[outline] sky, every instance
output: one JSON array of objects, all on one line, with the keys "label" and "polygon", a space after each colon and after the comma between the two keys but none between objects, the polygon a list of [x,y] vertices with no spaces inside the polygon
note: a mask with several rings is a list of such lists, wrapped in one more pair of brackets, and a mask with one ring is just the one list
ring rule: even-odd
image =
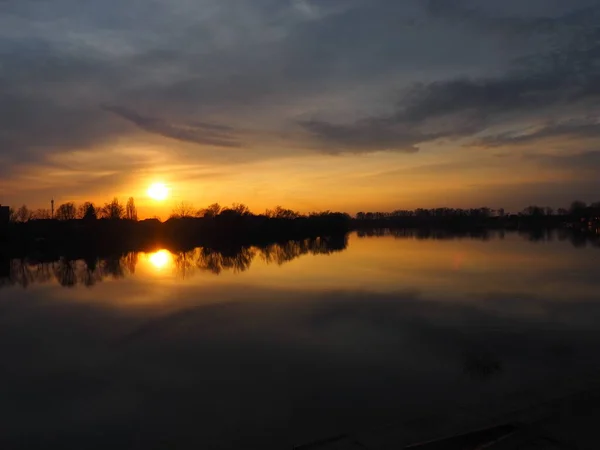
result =
[{"label": "sky", "polygon": [[[503,207],[514,213],[531,204],[566,206],[573,200],[600,201],[600,5],[597,0],[147,0],[0,0],[0,203],[39,208],[68,201],[104,203],[112,198],[135,197],[141,217],[167,217],[174,204],[184,201],[200,208],[211,203],[246,203],[255,213],[279,205],[302,211],[339,210],[348,212],[436,207]],[[170,197],[161,203],[147,197],[147,187],[159,181],[170,187]]]}]

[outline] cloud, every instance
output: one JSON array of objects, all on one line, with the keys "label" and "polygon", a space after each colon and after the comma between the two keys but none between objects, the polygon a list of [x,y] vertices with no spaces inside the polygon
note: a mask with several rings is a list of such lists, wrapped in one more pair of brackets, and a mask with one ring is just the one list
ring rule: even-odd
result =
[{"label": "cloud", "polygon": [[[51,99],[0,92],[0,145],[5,162],[17,164],[42,162],[49,156],[57,152],[89,148],[104,143],[125,132],[124,127],[104,119],[100,111],[77,105],[65,105]],[[4,169],[10,170],[9,164]]]},{"label": "cloud", "polygon": [[323,142],[319,148],[326,153],[337,153],[347,151],[359,152],[363,151],[396,150],[410,153],[418,151],[417,144],[431,138],[409,128],[403,124],[397,123],[387,117],[376,117],[358,121],[350,125],[335,124],[317,120],[304,121],[300,123],[308,132]]},{"label": "cloud", "polygon": [[[299,123],[316,139],[342,147],[349,151],[362,150],[368,151],[417,149],[418,144],[443,138],[450,139],[472,138],[496,125],[529,121],[555,116],[559,110],[565,116],[590,114],[600,98],[600,67],[592,61],[600,59],[600,28],[584,26],[588,22],[582,21],[580,26],[560,48],[552,49],[542,54],[514,59],[511,68],[501,75],[478,77],[464,77],[414,84],[405,90],[395,105],[395,112],[378,115],[372,115],[347,124],[339,124],[325,120],[304,120]],[[555,129],[556,133],[568,130]],[[587,133],[594,127],[589,125]]]},{"label": "cloud", "polygon": [[241,142],[237,141],[233,128],[227,126],[209,123],[195,121],[181,124],[175,123],[171,123],[163,119],[145,116],[143,116],[134,111],[124,107],[116,106],[103,106],[104,109],[113,113],[131,122],[145,131],[181,141],[194,143],[202,145],[208,145],[220,147],[239,147]]},{"label": "cloud", "polygon": [[575,25],[579,26],[583,23],[589,26],[597,22],[600,9],[594,0],[580,0],[572,2],[564,2],[530,1],[525,4],[516,0],[511,0],[500,3],[487,2],[479,2],[475,0],[428,0],[426,4],[427,11],[433,18],[456,21],[465,24],[485,33],[500,33],[504,35],[515,33],[528,35],[541,34],[555,36]]},{"label": "cloud", "polygon": [[[482,1],[356,0],[233,1],[211,0],[151,0],[145,5],[111,0],[83,7],[75,0],[44,1],[5,1],[0,15],[0,171],[4,177],[23,178],[21,167],[50,167],[57,158],[77,152],[136,145],[163,151],[171,163],[235,164],[316,153],[352,155],[380,150],[414,154],[425,144],[439,141],[456,142],[505,140],[507,147],[518,130],[567,122],[570,117],[589,117],[600,97],[600,32],[596,25],[600,9],[592,0],[558,2],[509,0],[505,2]],[[124,170],[119,161],[114,163],[115,172]],[[584,129],[571,133],[585,135]]]},{"label": "cloud", "polygon": [[559,139],[557,138],[579,139],[600,139],[600,123],[586,121],[582,122],[572,121],[562,123],[551,123],[539,128],[534,131],[525,133],[521,132],[517,133],[511,132],[495,135],[487,136],[475,142],[475,145],[487,147],[511,147],[517,145],[533,144],[541,141]]}]

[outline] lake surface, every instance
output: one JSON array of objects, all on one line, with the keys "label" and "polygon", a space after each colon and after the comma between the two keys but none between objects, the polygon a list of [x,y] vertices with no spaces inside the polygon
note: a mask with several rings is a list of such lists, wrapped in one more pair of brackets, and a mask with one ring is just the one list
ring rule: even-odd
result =
[{"label": "lake surface", "polygon": [[400,429],[407,439],[424,439],[506,415],[564,393],[586,388],[598,375],[600,342],[600,247],[562,235],[520,236],[516,234],[495,234],[482,239],[420,239],[410,233],[387,234],[306,241],[217,252],[205,249],[177,253],[162,249],[113,257],[41,262],[33,259],[0,262],[0,440],[1,448],[286,448],[345,433],[382,433]]}]

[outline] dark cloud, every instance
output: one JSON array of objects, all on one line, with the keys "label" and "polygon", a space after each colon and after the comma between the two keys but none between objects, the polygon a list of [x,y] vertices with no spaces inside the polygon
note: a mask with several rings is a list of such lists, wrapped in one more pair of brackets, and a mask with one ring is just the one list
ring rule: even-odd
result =
[{"label": "dark cloud", "polygon": [[[0,146],[2,150],[2,157],[9,163],[39,163],[44,161],[47,156],[63,151],[88,149],[93,146],[109,141],[125,131],[125,127],[110,121],[106,121],[100,108],[92,109],[75,105],[61,104],[52,99],[13,94],[0,92]],[[5,169],[10,171],[10,165],[5,165]]]},{"label": "dark cloud", "polygon": [[543,54],[513,61],[513,68],[501,76],[469,77],[415,84],[404,92],[392,114],[374,116],[343,125],[321,120],[304,121],[300,124],[316,137],[330,143],[336,143],[350,150],[401,150],[416,146],[420,143],[441,138],[468,138],[485,131],[492,125],[544,117],[551,111],[562,108],[567,114],[590,113],[600,99],[600,65],[596,64],[600,57],[600,30],[596,28],[590,29],[581,22],[581,27],[560,48],[551,50]]},{"label": "dark cloud", "polygon": [[[399,3],[387,0],[371,2],[315,2],[307,0],[284,4],[265,0],[236,8],[226,4],[206,0],[207,14],[194,18],[184,12],[195,10],[187,1],[178,2],[179,9],[170,9],[156,3],[162,14],[150,18],[145,10],[115,3],[105,8],[73,8],[73,1],[63,0],[50,9],[38,4],[28,7],[9,1],[11,14],[23,20],[40,21],[56,28],[59,18],[66,18],[66,25],[90,38],[71,48],[58,43],[65,37],[51,33],[26,39],[5,41],[6,68],[2,78],[10,77],[10,91],[44,91],[53,80],[64,105],[77,101],[72,88],[80,86],[88,90],[86,108],[127,102],[127,113],[113,111],[147,131],[187,142],[224,146],[239,146],[237,139],[186,126],[200,114],[212,121],[214,112],[235,122],[256,114],[256,109],[278,121],[283,118],[276,107],[297,102],[303,97],[333,92],[361,83],[369,83],[377,74],[402,72],[462,64],[469,68],[474,64],[487,65],[494,61],[493,55],[480,53],[476,46],[467,47],[473,40],[469,33],[460,33],[450,26],[428,21],[428,16],[453,20],[462,17],[478,23],[487,18],[494,21],[525,21],[529,28],[533,21],[552,21],[569,35],[558,50],[566,60],[537,72],[530,70],[534,62],[527,61],[527,70],[494,77],[466,77],[436,81],[410,87],[393,114],[375,116],[348,123],[326,119],[329,106],[316,104],[311,110],[325,113],[300,121],[304,128],[327,144],[319,146],[331,152],[391,149],[414,151],[418,143],[442,137],[465,137],[487,128],[492,115],[524,108],[539,109],[553,103],[565,86],[571,86],[575,75],[588,76],[591,68],[577,67],[598,53],[598,44],[583,46],[579,37],[589,34],[597,10],[581,0],[569,8],[555,7],[552,16],[545,10],[536,15],[521,16],[516,1],[508,7],[518,12],[511,14],[496,14],[485,5],[468,2],[429,2],[425,8],[418,2]],[[581,97],[587,96],[595,80],[575,80]],[[226,18],[236,25],[225,33],[218,23]],[[138,111],[159,111],[161,118],[143,117]],[[130,18],[140,16],[147,20],[133,23]],[[446,123],[428,123],[441,116]],[[489,43],[480,31],[480,41]],[[122,47],[113,46],[122,37]],[[588,45],[594,36],[587,36]]]},{"label": "dark cloud", "polygon": [[305,129],[324,142],[320,150],[329,153],[336,153],[347,151],[395,150],[412,153],[418,151],[417,143],[430,140],[431,136],[424,136],[418,130],[413,130],[401,123],[395,123],[389,118],[380,117],[357,121],[350,125],[343,125],[314,120],[300,123]]},{"label": "dark cloud", "polygon": [[215,124],[200,122],[196,121],[182,124],[170,123],[166,120],[152,117],[143,116],[134,111],[124,107],[114,106],[103,106],[104,109],[113,113],[131,122],[145,131],[181,141],[221,147],[239,147],[241,143],[236,140],[235,132],[231,127]]},{"label": "dark cloud", "polygon": [[487,136],[475,142],[475,144],[487,147],[493,147],[510,146],[528,144],[533,144],[545,140],[561,138],[576,139],[600,139],[600,123],[592,122],[576,123],[578,122],[566,122],[568,123],[549,124],[532,132],[523,134],[507,133],[490,136]]},{"label": "dark cloud", "polygon": [[540,35],[554,39],[564,34],[571,35],[573,27],[594,27],[600,16],[600,9],[595,0],[580,0],[573,2],[549,2],[544,0],[538,1],[521,2],[517,0],[512,0],[494,4],[493,2],[479,2],[475,0],[428,0],[426,8],[428,13],[434,18],[444,20],[457,21],[463,25],[471,26],[481,32],[488,33],[497,33],[511,40],[514,35]]}]

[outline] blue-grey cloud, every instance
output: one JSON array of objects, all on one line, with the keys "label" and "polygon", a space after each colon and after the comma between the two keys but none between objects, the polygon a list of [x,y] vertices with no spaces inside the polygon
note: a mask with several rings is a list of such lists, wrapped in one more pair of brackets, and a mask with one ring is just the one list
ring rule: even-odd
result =
[{"label": "blue-grey cloud", "polygon": [[131,122],[143,130],[166,137],[186,142],[222,147],[239,147],[240,143],[236,140],[233,128],[226,126],[217,124],[198,122],[198,121],[180,124],[174,123],[170,123],[163,119],[145,116],[140,115],[136,112],[124,107],[107,105],[103,107],[106,111],[111,112]]},{"label": "blue-grey cloud", "polygon": [[[587,16],[578,16],[582,20],[566,41],[558,48],[551,48],[543,54],[517,58],[512,62],[512,67],[503,74],[483,77],[464,77],[416,84],[405,90],[395,107],[395,112],[362,119],[352,123],[342,125],[320,120],[303,121],[302,125],[317,138],[354,148],[372,150],[415,148],[421,143],[442,138],[465,138],[484,132],[491,126],[499,123],[525,119],[529,120],[543,118],[556,109],[565,109],[567,114],[590,114],[600,100],[600,67],[597,63],[600,58],[600,29],[588,25]],[[556,133],[568,131],[555,129]],[[587,127],[586,131],[588,135],[591,127]]]},{"label": "blue-grey cloud", "polygon": [[474,144],[488,147],[495,147],[533,144],[550,139],[554,139],[558,138],[565,139],[600,139],[600,123],[586,121],[582,122],[550,123],[531,132],[515,134],[511,132],[487,136],[478,141]]}]

